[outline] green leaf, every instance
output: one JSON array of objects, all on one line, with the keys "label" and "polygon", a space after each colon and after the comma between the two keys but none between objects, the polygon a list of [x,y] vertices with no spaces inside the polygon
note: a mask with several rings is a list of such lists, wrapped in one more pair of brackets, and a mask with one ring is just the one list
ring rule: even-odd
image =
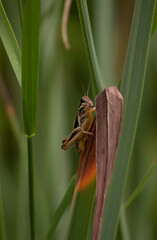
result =
[{"label": "green leaf", "polygon": [[114,23],[115,13],[116,2],[112,1],[106,1],[100,0],[99,3],[97,1],[93,1],[92,4],[92,20],[94,36],[95,45],[96,47],[98,60],[102,78],[103,83],[105,87],[109,87],[114,85],[115,83],[115,71],[112,70],[115,69],[115,49],[113,46],[113,42],[115,42],[114,35],[115,37],[115,30],[113,26]]},{"label": "green leaf", "polygon": [[121,207],[120,216],[120,227],[121,231],[122,239],[126,240],[130,240],[130,237],[127,223],[125,211],[123,204]]},{"label": "green leaf", "polygon": [[157,2],[156,4],[155,11],[153,23],[152,30],[152,36],[155,31],[157,27]]},{"label": "green leaf", "polygon": [[39,27],[40,5],[40,0],[28,0],[24,2],[22,33],[22,89],[23,111],[24,127],[25,133],[27,137],[28,151],[28,163],[29,185],[29,190],[30,224],[31,240],[35,240],[35,216],[34,195],[34,180],[33,157],[33,144],[32,137],[35,133],[36,119],[36,112],[37,90],[38,66],[38,59],[39,37]]},{"label": "green leaf", "polygon": [[23,108],[23,112],[24,124],[25,134],[30,137],[31,136],[35,134],[36,116],[36,110],[37,92],[37,88],[38,66],[38,58],[39,36],[39,27],[40,5],[40,1],[38,0],[28,0],[24,2],[23,20],[22,31],[22,92]]},{"label": "green leaf", "polygon": [[47,240],[51,239],[52,235],[54,232],[65,210],[72,199],[72,198],[74,191],[75,184],[76,180],[76,176],[74,176],[71,181],[69,186],[66,192],[66,193],[57,209],[51,222],[51,225],[48,231],[45,239]]},{"label": "green leaf", "polygon": [[97,59],[92,33],[89,17],[88,9],[86,0],[77,0],[77,4],[80,18],[80,22],[82,30],[82,32],[84,40],[87,53],[88,60],[89,66],[90,71],[91,75],[92,86],[94,97],[102,90],[103,90],[103,85],[101,77]]},{"label": "green leaf", "polygon": [[129,207],[139,194],[143,188],[146,182],[150,176],[152,172],[157,165],[157,158],[151,165],[140,182],[132,193],[127,200],[124,205],[126,209]]},{"label": "green leaf", "polygon": [[6,51],[12,66],[17,78],[20,85],[21,87],[21,54],[16,38],[11,26],[8,19],[4,9],[1,0],[0,3],[0,36]]},{"label": "green leaf", "polygon": [[135,6],[134,14],[127,53],[125,63],[124,71],[121,85],[120,90],[124,98],[124,105],[122,125],[118,148],[117,151],[115,164],[112,175],[107,195],[103,214],[102,225],[102,230],[100,238],[101,239],[113,240],[115,236],[116,232],[119,214],[120,212],[121,202],[124,190],[131,155],[136,131],[142,98],[143,89],[146,70],[150,42],[153,19],[156,1],[154,0],[150,1],[144,0],[137,0]]},{"label": "green leaf", "polygon": [[90,225],[92,217],[92,214],[95,197],[95,179],[93,182],[89,184],[86,188],[77,192],[73,210],[70,222],[71,222],[70,227],[67,238],[69,240],[84,240],[88,239],[89,229],[90,231]]}]

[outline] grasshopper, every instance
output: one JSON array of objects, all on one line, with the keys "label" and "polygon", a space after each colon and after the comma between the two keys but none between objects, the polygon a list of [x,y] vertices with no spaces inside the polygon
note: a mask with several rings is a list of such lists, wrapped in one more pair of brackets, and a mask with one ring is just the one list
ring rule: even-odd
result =
[{"label": "grasshopper", "polygon": [[85,137],[88,135],[93,135],[92,133],[88,132],[92,116],[92,114],[90,114],[96,110],[96,109],[93,104],[93,103],[88,96],[83,96],[80,101],[80,104],[77,113],[76,118],[74,122],[74,128],[70,135],[62,141],[62,146],[60,147],[64,150],[66,150],[75,144],[77,152],[81,155],[84,151],[85,150],[85,146],[84,141],[85,143]]}]

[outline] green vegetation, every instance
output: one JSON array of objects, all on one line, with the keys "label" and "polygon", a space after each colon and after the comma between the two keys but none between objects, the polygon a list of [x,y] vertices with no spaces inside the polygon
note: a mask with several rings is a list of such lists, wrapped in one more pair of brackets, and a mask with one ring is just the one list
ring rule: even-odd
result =
[{"label": "green vegetation", "polygon": [[[94,1],[78,0],[72,2],[68,23],[68,33],[71,47],[69,51],[65,50],[61,36],[61,19],[63,12],[63,1],[49,0],[8,1],[4,0],[0,2],[0,162],[0,240],[19,240],[78,239],[78,232],[85,234],[79,237],[80,240],[91,239],[92,219],[92,209],[88,209],[86,215],[84,202],[85,198],[93,205],[93,198],[95,191],[95,181],[79,194],[74,207],[71,203],[75,181],[72,177],[77,171],[79,157],[73,147],[65,152],[61,148],[61,142],[71,131],[79,102],[83,93],[80,82],[81,82],[86,92],[90,81],[89,97],[94,101],[95,95],[105,87],[117,85],[124,98],[124,109],[121,133],[116,158],[116,162],[109,187],[103,215],[103,223],[100,239],[113,240],[130,239],[155,240],[157,235],[157,192],[156,188],[157,176],[156,162],[157,154],[157,116],[156,112],[157,106],[156,84],[157,72],[156,64],[157,58],[157,48],[156,44],[157,36],[157,5],[156,0],[149,1],[145,0],[127,1]],[[73,218],[75,228],[70,227],[70,218],[74,208],[80,219]],[[81,224],[81,216],[83,216],[82,224],[88,224],[87,230],[78,225],[78,229],[75,230],[77,223]],[[83,232],[78,231],[82,228]]]}]

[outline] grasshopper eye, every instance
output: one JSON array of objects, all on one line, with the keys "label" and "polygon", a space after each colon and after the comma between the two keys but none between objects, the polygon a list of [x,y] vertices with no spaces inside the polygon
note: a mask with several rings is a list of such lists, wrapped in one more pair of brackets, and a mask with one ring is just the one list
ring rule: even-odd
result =
[{"label": "grasshopper eye", "polygon": [[80,107],[79,110],[80,113],[84,113],[85,111],[84,112],[84,107]]}]

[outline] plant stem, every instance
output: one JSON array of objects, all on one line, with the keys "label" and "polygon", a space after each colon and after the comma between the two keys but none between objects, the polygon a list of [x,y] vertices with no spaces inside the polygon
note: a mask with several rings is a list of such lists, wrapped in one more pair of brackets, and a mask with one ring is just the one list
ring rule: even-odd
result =
[{"label": "plant stem", "polygon": [[98,63],[95,49],[90,22],[87,4],[86,0],[77,0],[77,5],[79,13],[81,27],[87,53],[88,62],[91,76],[93,93],[94,97],[102,90],[103,90],[103,85],[99,67]]},{"label": "plant stem", "polygon": [[149,178],[152,172],[153,171],[157,164],[157,159],[155,159],[149,168],[140,182],[135,189],[131,194],[127,200],[124,205],[125,209],[127,209],[132,203],[136,198],[142,190],[145,185],[146,182]]},{"label": "plant stem", "polygon": [[35,240],[35,215],[34,198],[34,181],[33,164],[33,144],[32,137],[28,137],[27,139],[28,155],[28,168],[29,184],[29,199],[30,215],[30,226],[31,236],[31,240]]}]

